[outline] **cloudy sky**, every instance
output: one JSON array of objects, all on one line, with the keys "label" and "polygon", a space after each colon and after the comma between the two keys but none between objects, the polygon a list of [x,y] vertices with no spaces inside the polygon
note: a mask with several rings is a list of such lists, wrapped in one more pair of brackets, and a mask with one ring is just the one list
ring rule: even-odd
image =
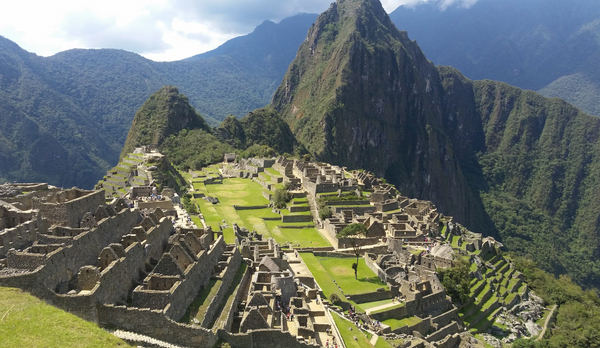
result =
[{"label": "cloudy sky", "polygon": [[[301,12],[319,13],[327,9],[333,0],[100,0],[19,0],[3,4],[0,14],[0,35],[12,40],[28,51],[44,56],[74,48],[117,48],[137,53],[157,61],[171,61],[181,59],[213,49],[231,38],[249,33],[264,20],[278,21]],[[381,0],[388,13],[405,3],[411,5],[422,0]],[[477,0],[428,0],[440,2],[442,7],[454,2],[469,6]]]}]

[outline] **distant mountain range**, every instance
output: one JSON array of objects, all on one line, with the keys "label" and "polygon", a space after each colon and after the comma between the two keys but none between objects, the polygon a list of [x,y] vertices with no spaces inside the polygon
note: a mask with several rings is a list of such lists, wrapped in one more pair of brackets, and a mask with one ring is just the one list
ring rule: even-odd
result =
[{"label": "distant mountain range", "polygon": [[91,50],[69,50],[46,58],[27,52],[11,41],[0,37],[0,181],[44,181],[61,186],[92,187],[118,159],[134,114],[150,95],[165,85],[176,85],[211,125],[218,125],[229,113],[240,117],[255,109],[267,105],[310,27],[317,15],[302,14],[283,20],[278,24],[267,21],[257,27],[253,33],[232,40],[213,51],[181,61],[160,63],[151,61],[133,53],[113,49]]},{"label": "distant mountain range", "polygon": [[469,78],[476,80],[488,79],[502,81],[521,88],[535,90],[548,97],[561,97],[590,114],[600,115],[600,2],[595,0],[478,0],[470,9],[456,4],[442,10],[438,1],[423,2],[413,7],[401,6],[389,15],[399,30],[406,30],[410,38],[416,40],[427,56],[437,65],[449,65],[458,69]]}]

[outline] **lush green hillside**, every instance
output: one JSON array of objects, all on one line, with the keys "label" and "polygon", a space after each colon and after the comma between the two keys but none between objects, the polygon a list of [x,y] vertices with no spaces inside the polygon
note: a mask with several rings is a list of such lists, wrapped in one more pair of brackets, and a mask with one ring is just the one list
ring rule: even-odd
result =
[{"label": "lush green hillside", "polygon": [[137,147],[144,145],[155,145],[175,165],[184,170],[192,169],[197,170],[209,165],[222,161],[225,153],[237,152],[252,155],[266,151],[270,155],[288,153],[303,153],[302,149],[298,146],[288,125],[275,110],[268,108],[259,109],[251,112],[240,120],[232,116],[227,117],[218,128],[211,128],[190,104],[188,98],[173,86],[165,86],[148,98],[137,112],[132,123],[121,157],[125,156]]},{"label": "lush green hillside", "polygon": [[171,135],[175,135],[184,129],[200,129],[206,131],[210,131],[209,127],[204,120],[189,103],[188,98],[184,95],[179,93],[179,90],[173,86],[165,86],[155,93],[143,104],[134,117],[130,130],[121,154],[121,158],[132,151],[137,147],[144,145],[151,145],[160,147],[165,139]]},{"label": "lush green hillside", "polygon": [[95,325],[47,304],[40,300],[18,289],[6,288],[0,288],[0,328],[1,346],[7,348],[33,347],[31,348],[62,347],[130,347],[127,343],[104,331]]},{"label": "lush green hillside", "polygon": [[209,124],[215,126],[229,114],[241,116],[268,103],[316,15],[301,15],[284,20],[280,23],[265,22],[251,34],[232,40],[214,51],[179,62],[153,62],[133,53],[113,49],[91,50],[70,50],[45,58],[27,52],[5,38],[0,38],[0,181],[46,181],[57,186],[91,188],[118,159],[135,112],[149,96],[164,85],[176,85],[187,95],[191,104],[204,115]]},{"label": "lush green hillside", "polygon": [[437,1],[421,2],[414,6],[401,6],[389,15],[400,30],[406,30],[411,38],[417,40],[427,57],[437,64],[454,66],[471,79],[489,79],[501,81],[526,89],[538,90],[548,97],[561,97],[591,114],[600,115],[600,99],[589,92],[600,89],[599,69],[600,45],[597,39],[600,32],[600,2],[593,0],[480,0],[468,8],[457,4],[444,8]]}]

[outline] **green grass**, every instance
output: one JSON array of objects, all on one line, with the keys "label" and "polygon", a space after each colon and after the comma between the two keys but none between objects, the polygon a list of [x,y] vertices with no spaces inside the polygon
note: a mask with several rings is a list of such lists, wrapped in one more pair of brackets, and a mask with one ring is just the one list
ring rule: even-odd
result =
[{"label": "green grass", "polygon": [[373,292],[382,287],[387,288],[386,284],[383,283],[372,270],[367,267],[363,258],[359,259],[358,266],[358,281],[354,277],[354,271],[351,266],[355,262],[355,258],[316,257],[317,260],[327,272],[331,279],[335,280],[338,285],[344,290],[344,293],[349,295]]},{"label": "green grass", "polygon": [[386,325],[390,326],[391,330],[394,330],[401,327],[408,326],[412,326],[421,322],[423,321],[417,317],[407,317],[409,318],[399,319],[387,319],[381,322]]},{"label": "green grass", "polygon": [[321,288],[324,295],[328,298],[333,294],[339,295],[340,299],[345,300],[344,294],[340,291],[336,285],[328,272],[319,261],[316,256],[312,253],[300,253],[301,256],[304,262],[307,266],[318,284]]},{"label": "green grass", "polygon": [[18,289],[6,288],[0,288],[0,345],[4,348],[13,348],[30,347],[34,348],[57,347],[130,347],[127,343],[121,340],[92,323],[83,320],[72,314],[68,313],[49,305],[38,299]]},{"label": "green grass", "polygon": [[380,336],[376,342],[375,347],[376,348],[390,348],[395,347],[382,337]]},{"label": "green grass", "polygon": [[280,172],[272,168],[265,168],[265,172],[266,172],[272,175],[281,177],[282,176],[283,176]]},{"label": "green grass", "polygon": [[[373,347],[363,333],[351,322],[347,320],[343,319],[336,313],[332,313],[332,316],[345,344],[347,348],[356,348]],[[357,340],[354,339],[356,336]]]},{"label": "green grass", "polygon": [[211,279],[206,287],[206,288],[200,290],[195,299],[188,309],[185,314],[180,320],[180,322],[185,323],[191,323],[192,319],[196,317],[201,323],[204,318],[205,313],[209,306],[211,301],[214,297],[218,291],[222,283],[222,280]]}]

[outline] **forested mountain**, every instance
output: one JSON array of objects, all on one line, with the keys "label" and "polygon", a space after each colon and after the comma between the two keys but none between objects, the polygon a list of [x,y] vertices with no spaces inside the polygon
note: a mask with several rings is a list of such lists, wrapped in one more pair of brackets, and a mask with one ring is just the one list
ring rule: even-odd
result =
[{"label": "forested mountain", "polygon": [[549,97],[561,97],[591,114],[600,115],[600,73],[600,2],[595,0],[479,0],[470,8],[453,4],[445,9],[440,1],[423,2],[413,6],[401,6],[389,15],[400,30],[406,30],[411,38],[416,40],[428,58],[438,65],[449,65],[458,69],[467,77],[474,80],[489,79],[501,81],[526,89],[536,90]]},{"label": "forested mountain", "polygon": [[45,181],[55,185],[68,187],[75,185],[89,189],[117,161],[133,117],[137,110],[150,95],[164,85],[176,85],[187,95],[191,104],[200,111],[211,125],[218,125],[229,113],[240,117],[255,109],[268,104],[275,90],[316,15],[300,15],[283,20],[280,24],[265,22],[251,34],[234,39],[214,51],[182,61],[157,63],[146,59],[136,54],[113,49],[91,50],[69,50],[46,58],[27,52],[11,41],[0,36],[0,181]]},{"label": "forested mountain", "polygon": [[211,128],[189,103],[189,99],[174,86],[165,86],[150,96],[142,105],[133,120],[120,157],[124,157],[138,147],[144,145],[153,145],[169,158],[170,162],[184,170],[191,168],[197,171],[208,165],[222,161],[225,153],[235,152],[250,156],[272,156],[278,153],[300,153],[305,150],[299,147],[287,123],[272,108],[263,108],[252,111],[240,120],[232,116],[227,117],[218,128]]},{"label": "forested mountain", "polygon": [[273,100],[272,106],[281,113],[300,142],[318,159],[352,168],[363,168],[385,177],[405,195],[431,200],[443,211],[473,229],[498,237],[512,250],[522,255],[530,255],[545,268],[557,274],[567,273],[586,286],[600,286],[600,206],[596,203],[600,197],[600,119],[583,113],[559,98],[550,99],[500,82],[467,80],[456,68],[434,66],[406,33],[397,30],[377,0],[339,0],[320,16],[299,50]]}]

